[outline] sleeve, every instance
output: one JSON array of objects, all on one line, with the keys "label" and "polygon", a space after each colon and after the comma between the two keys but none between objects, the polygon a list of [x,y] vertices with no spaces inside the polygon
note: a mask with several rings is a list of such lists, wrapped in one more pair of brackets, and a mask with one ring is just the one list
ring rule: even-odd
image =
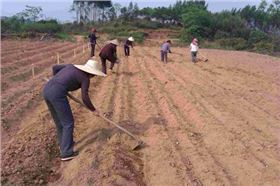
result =
[{"label": "sleeve", "polygon": [[54,65],[52,68],[53,72],[53,76],[57,74],[60,70],[64,68],[66,65],[65,64],[63,65]]},{"label": "sleeve", "polygon": [[91,110],[91,111],[95,111],[96,110],[91,101],[89,97],[88,92],[90,80],[88,79],[84,79],[81,84],[81,91],[83,103],[87,106],[87,108]]},{"label": "sleeve", "polygon": [[171,53],[170,46],[169,44],[168,47],[169,48],[167,48],[169,52],[170,53]]}]

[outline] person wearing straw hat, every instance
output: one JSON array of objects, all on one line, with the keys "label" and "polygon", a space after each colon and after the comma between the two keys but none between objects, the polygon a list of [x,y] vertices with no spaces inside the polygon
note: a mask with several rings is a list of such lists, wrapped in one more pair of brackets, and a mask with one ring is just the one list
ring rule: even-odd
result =
[{"label": "person wearing straw hat", "polygon": [[102,72],[106,74],[107,74],[106,64],[106,60],[109,60],[111,63],[110,68],[109,68],[112,72],[114,65],[114,64],[119,62],[117,58],[117,47],[119,44],[118,40],[116,39],[109,41],[107,45],[104,46],[101,50],[99,54],[101,60],[102,66]]},{"label": "person wearing straw hat", "polygon": [[133,49],[133,45],[134,39],[133,37],[129,37],[125,42],[124,46],[124,50],[125,56],[129,56],[130,54],[130,47],[129,47],[130,45]]},{"label": "person wearing straw hat", "polygon": [[171,53],[170,47],[171,41],[172,40],[168,40],[162,44],[161,49],[161,61],[165,63],[166,65],[167,61],[167,56],[168,52]]},{"label": "person wearing straw hat", "polygon": [[96,39],[97,41],[96,33],[97,31],[94,27],[88,37],[90,41],[91,49],[91,57],[95,56],[95,45],[97,44]]},{"label": "person wearing straw hat", "polygon": [[196,63],[197,61],[197,57],[198,47],[199,49],[198,45],[198,41],[195,37],[192,41],[191,45],[190,43],[190,48],[192,60],[193,63]]},{"label": "person wearing straw hat", "polygon": [[57,65],[53,66],[53,76],[48,82],[45,86],[43,90],[43,96],[55,123],[57,131],[57,136],[61,154],[61,160],[65,161],[73,159],[74,157],[78,155],[78,151],[73,150],[74,143],[73,139],[74,121],[73,115],[71,109],[67,96],[69,91],[74,91],[81,88],[82,99],[84,103],[97,117],[100,113],[96,110],[91,101],[88,94],[88,91],[90,83],[90,78],[97,76],[101,76],[105,77],[107,75],[99,70],[98,66],[98,62],[94,60],[88,60],[85,65],[75,65],[71,64],[61,65]]}]

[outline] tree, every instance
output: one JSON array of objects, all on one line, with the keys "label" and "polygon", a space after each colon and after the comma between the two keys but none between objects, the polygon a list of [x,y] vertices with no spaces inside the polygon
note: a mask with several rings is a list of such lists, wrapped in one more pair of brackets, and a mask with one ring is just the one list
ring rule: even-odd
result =
[{"label": "tree", "polygon": [[188,11],[184,14],[182,15],[184,30],[185,30],[185,34],[187,34],[192,37],[207,38],[211,37],[210,33],[213,26],[212,22],[213,24],[211,13],[206,10],[195,7],[188,8]]},{"label": "tree", "polygon": [[43,15],[42,13],[41,15],[42,9],[41,7],[35,7],[27,5],[26,4],[26,8],[25,10],[21,12],[16,14],[17,17],[24,20],[28,21],[35,22],[40,18],[44,16]]},{"label": "tree", "polygon": [[109,1],[97,1],[95,2],[98,8],[99,7],[101,10],[102,8],[102,20],[103,22],[106,18],[105,13],[105,9],[110,8],[108,7],[112,7],[112,3],[111,0],[107,0]]}]

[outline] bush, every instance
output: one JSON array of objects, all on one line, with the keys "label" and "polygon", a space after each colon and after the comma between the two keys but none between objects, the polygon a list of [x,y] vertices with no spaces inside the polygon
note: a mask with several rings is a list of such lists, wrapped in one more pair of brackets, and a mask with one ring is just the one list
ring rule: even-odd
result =
[{"label": "bush", "polygon": [[22,22],[16,17],[15,16],[1,20],[1,33],[13,33],[20,32],[21,30],[21,26]]},{"label": "bush", "polygon": [[143,43],[143,42],[145,38],[146,35],[147,37],[147,33],[141,32],[132,32],[131,35],[135,40],[136,42]]},{"label": "bush", "polygon": [[72,41],[72,42],[76,40],[71,36],[68,34],[64,32],[58,32],[60,33],[56,33],[54,36],[59,39],[68,41]]},{"label": "bush", "polygon": [[272,54],[274,51],[274,47],[272,43],[265,41],[261,41],[255,44],[254,45],[253,51],[264,53],[266,54],[267,53]]},{"label": "bush", "polygon": [[217,41],[222,47],[235,49],[236,50],[242,50],[247,48],[247,44],[246,40],[245,40],[242,38],[226,38],[222,39],[218,39]]},{"label": "bush", "polygon": [[215,39],[221,39],[230,37],[230,34],[229,33],[224,31],[218,30],[215,35],[214,38]]},{"label": "bush", "polygon": [[139,20],[137,21],[132,23],[132,25],[138,28],[151,29],[157,29],[162,27],[162,24],[158,22],[145,20]]},{"label": "bush", "polygon": [[57,23],[50,22],[44,23],[37,22],[33,23],[29,23],[22,25],[21,30],[25,32],[30,32],[47,33],[56,33],[61,31],[62,30],[62,26]]},{"label": "bush", "polygon": [[251,31],[249,36],[248,43],[249,46],[252,47],[257,43],[262,41],[266,41],[270,39],[269,38],[267,34],[259,30],[254,30],[252,31]]}]

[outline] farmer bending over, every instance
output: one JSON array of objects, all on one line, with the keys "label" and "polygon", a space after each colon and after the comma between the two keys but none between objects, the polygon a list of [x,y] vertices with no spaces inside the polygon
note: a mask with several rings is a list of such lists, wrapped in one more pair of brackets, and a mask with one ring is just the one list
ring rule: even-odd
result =
[{"label": "farmer bending over", "polygon": [[198,41],[195,37],[190,45],[190,48],[192,60],[193,63],[196,63],[197,61],[197,59],[198,47],[199,49],[198,45]]},{"label": "farmer bending over", "polygon": [[161,61],[163,61],[166,65],[167,61],[167,54],[168,52],[171,53],[170,47],[171,41],[170,40],[166,40],[168,41],[164,42],[161,48]]},{"label": "farmer bending over", "polygon": [[102,72],[106,74],[107,74],[106,67],[106,60],[109,60],[111,62],[110,69],[112,72],[115,63],[118,63],[117,56],[117,47],[119,44],[117,39],[109,41],[109,44],[105,45],[101,50],[99,55],[102,63]]},{"label": "farmer bending over", "polygon": [[129,37],[125,42],[124,46],[124,50],[125,56],[129,56],[130,54],[130,47],[129,47],[130,45],[133,49],[133,45],[134,39],[133,37]]},{"label": "farmer bending over", "polygon": [[95,108],[92,103],[89,97],[88,92],[89,87],[90,83],[90,78],[94,77],[95,75],[100,76],[107,76],[98,69],[98,64],[95,60],[90,60],[84,65],[74,65],[70,64],[62,65],[57,65],[53,66],[53,77],[45,86],[43,91],[43,95],[46,103],[55,123],[57,131],[57,135],[60,148],[61,156],[61,160],[65,161],[73,159],[74,157],[78,155],[78,151],[73,152],[73,145],[74,147],[73,138],[74,120],[69,102],[67,98],[68,91],[74,91],[81,88],[82,99],[84,103],[94,114],[98,116],[99,112]]}]

